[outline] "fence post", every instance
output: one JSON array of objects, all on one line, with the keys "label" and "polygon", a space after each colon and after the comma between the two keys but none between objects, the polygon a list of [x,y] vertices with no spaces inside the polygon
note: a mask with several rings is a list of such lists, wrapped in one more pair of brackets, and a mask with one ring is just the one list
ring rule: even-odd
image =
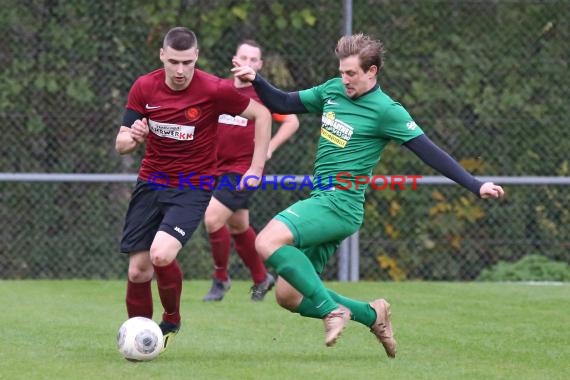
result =
[{"label": "fence post", "polygon": [[352,33],[352,28],[353,8],[353,4],[352,0],[343,0],[343,31],[344,35],[351,35]]},{"label": "fence post", "polygon": [[349,281],[354,282],[359,282],[359,260],[360,256],[359,247],[359,231],[357,231],[347,239],[350,247],[349,254],[349,264],[350,272]]},{"label": "fence post", "polygon": [[349,238],[346,238],[341,242],[338,253],[339,258],[338,263],[338,281],[344,282],[349,281],[350,263],[350,254],[349,250],[350,250]]},{"label": "fence post", "polygon": [[[338,275],[338,281],[354,281],[354,271],[353,264],[354,260],[353,253],[355,243],[354,243],[353,235],[343,240],[339,248]],[[352,0],[343,0],[343,35],[352,35],[352,27],[353,7]],[[356,245],[358,245],[358,241],[357,239]],[[357,247],[355,251],[359,251]],[[356,269],[358,272],[358,267]],[[356,276],[358,279],[358,274]]]}]

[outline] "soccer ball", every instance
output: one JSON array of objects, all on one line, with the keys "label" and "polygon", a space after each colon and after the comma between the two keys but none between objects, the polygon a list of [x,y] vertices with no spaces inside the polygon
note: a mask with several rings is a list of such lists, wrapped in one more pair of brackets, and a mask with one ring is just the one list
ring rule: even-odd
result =
[{"label": "soccer ball", "polygon": [[125,359],[132,361],[149,361],[157,357],[160,353],[163,347],[163,335],[161,329],[153,320],[143,317],[134,317],[125,321],[118,330],[117,337],[117,342],[118,350]]}]

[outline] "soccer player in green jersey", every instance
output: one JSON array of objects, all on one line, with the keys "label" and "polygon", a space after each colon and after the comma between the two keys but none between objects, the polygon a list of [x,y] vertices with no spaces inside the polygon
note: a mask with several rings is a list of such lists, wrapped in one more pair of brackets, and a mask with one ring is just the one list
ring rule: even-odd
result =
[{"label": "soccer player in green jersey", "polygon": [[323,319],[325,330],[325,345],[333,346],[350,319],[367,326],[383,346],[388,356],[395,357],[396,345],[390,319],[390,304],[381,298],[368,303],[345,297],[325,287],[319,276],[331,256],[337,249],[341,241],[359,229],[364,217],[365,185],[356,183],[356,177],[370,176],[386,145],[391,141],[404,145],[427,164],[481,198],[501,198],[504,194],[503,188],[491,182],[482,183],[460,166],[458,162],[431,141],[403,107],[383,92],[377,83],[377,76],[384,64],[384,48],[382,43],[363,34],[340,37],[335,50],[339,63],[339,77],[309,89],[292,92],[285,92],[274,87],[252,69],[234,62],[233,74],[243,80],[251,81],[262,101],[271,111],[286,114],[321,113],[321,132],[314,167],[314,178],[331,178],[331,186],[317,186],[311,193],[310,198],[294,203],[271,220],[258,235],[256,242],[257,251],[266,262],[275,269],[279,277],[276,287],[276,298],[279,305],[302,316]]}]

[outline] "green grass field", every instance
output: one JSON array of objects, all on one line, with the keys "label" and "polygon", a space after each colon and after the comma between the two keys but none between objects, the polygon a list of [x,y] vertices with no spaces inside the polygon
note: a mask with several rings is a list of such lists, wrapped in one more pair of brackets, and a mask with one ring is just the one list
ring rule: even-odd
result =
[{"label": "green grass field", "polygon": [[[182,301],[183,327],[169,351],[152,362],[134,363],[122,359],[115,347],[116,331],[125,318],[124,299],[124,283],[119,281],[0,281],[0,322],[3,340],[0,352],[0,379],[216,379],[269,379],[273,380],[290,379],[391,379],[570,379],[570,285],[540,285],[491,283],[328,283],[330,287],[348,296],[368,300],[383,296],[391,301],[394,327],[399,346],[396,360],[388,359],[372,334],[362,325],[352,321],[335,347],[325,348],[322,321],[300,317],[278,307],[271,293],[263,303],[252,303],[249,299],[247,282],[234,282],[232,289],[221,303],[205,303],[200,300],[211,284],[205,281],[185,281]],[[163,310],[155,296],[155,321]]]}]

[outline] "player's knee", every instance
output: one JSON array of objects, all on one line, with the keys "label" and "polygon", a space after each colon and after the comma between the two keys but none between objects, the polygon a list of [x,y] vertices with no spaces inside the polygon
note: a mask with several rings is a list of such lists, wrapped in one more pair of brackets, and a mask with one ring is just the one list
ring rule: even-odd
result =
[{"label": "player's knee", "polygon": [[227,224],[230,234],[234,235],[241,234],[245,232],[250,228],[249,224],[241,223],[230,222]]},{"label": "player's knee", "polygon": [[255,247],[258,254],[263,260],[265,260],[270,256],[272,252],[270,248],[271,246],[270,236],[265,236],[268,234],[266,234],[263,229],[257,236],[255,242]]},{"label": "player's knee", "polygon": [[157,267],[161,267],[169,265],[172,261],[173,260],[167,257],[158,255],[151,258],[151,259],[153,266]]},{"label": "player's knee", "polygon": [[206,213],[204,216],[204,225],[207,233],[212,233],[217,231],[221,228],[226,224],[225,220],[218,215],[214,213]]},{"label": "player's knee", "polygon": [[217,216],[207,213],[204,216],[204,225],[207,232],[209,233],[217,231],[221,226],[218,226],[217,220]]},{"label": "player's knee", "polygon": [[161,247],[157,247],[155,248],[151,248],[150,253],[150,258],[153,266],[160,266],[158,267],[166,266],[174,260],[175,256],[170,252],[168,250]]},{"label": "player's knee", "polygon": [[299,304],[299,300],[292,296],[290,293],[286,292],[280,292],[276,291],[275,296],[277,302],[279,306],[286,309],[291,311],[294,312],[296,311]]},{"label": "player's knee", "polygon": [[277,297],[279,296],[276,296],[276,300],[279,306],[281,306],[281,307],[291,311],[294,311],[294,309],[288,300],[288,299]]},{"label": "player's knee", "polygon": [[152,267],[148,268],[144,268],[140,266],[129,266],[128,271],[128,278],[130,282],[139,283],[146,282],[151,280],[154,272]]}]

